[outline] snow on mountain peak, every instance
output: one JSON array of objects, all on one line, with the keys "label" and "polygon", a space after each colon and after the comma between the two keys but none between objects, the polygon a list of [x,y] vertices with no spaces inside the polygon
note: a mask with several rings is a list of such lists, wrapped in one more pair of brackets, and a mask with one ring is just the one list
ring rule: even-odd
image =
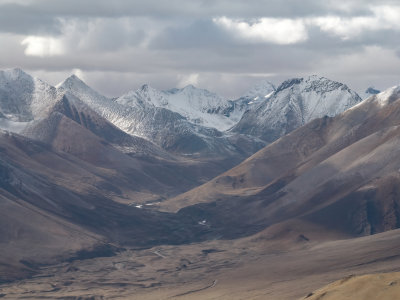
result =
[{"label": "snow on mountain peak", "polygon": [[132,107],[143,107],[148,106],[164,108],[174,112],[178,113],[192,123],[214,128],[221,130],[225,130],[231,127],[241,118],[230,114],[234,109],[234,103],[227,99],[221,97],[216,94],[204,89],[199,89],[192,85],[188,85],[181,89],[173,89],[165,91],[159,91],[147,85],[143,85],[140,89],[133,91],[127,93],[116,100],[120,104]]},{"label": "snow on mountain peak", "polygon": [[73,74],[63,81],[56,86],[59,92],[64,92],[69,93],[78,98],[96,110],[100,114],[101,106],[111,101],[112,100],[102,95],[93,89],[77,76]]},{"label": "snow on mountain peak", "polygon": [[325,93],[340,89],[343,90],[348,90],[348,87],[344,84],[331,80],[321,76],[316,75],[312,75],[307,77],[301,78],[295,78],[289,79],[283,82],[276,90],[277,93],[287,89],[297,89],[306,92]]},{"label": "snow on mountain peak", "polygon": [[90,87],[82,80],[77,76],[74,73],[62,82],[55,86],[58,88],[62,88],[66,90],[73,89],[90,89]]},{"label": "snow on mountain peak", "polygon": [[[400,85],[398,85],[393,87],[392,87],[380,93],[376,94],[376,101],[381,105],[379,106],[383,106],[387,105],[400,98]],[[375,101],[375,100],[373,97],[373,101]]]},{"label": "snow on mountain peak", "polygon": [[236,132],[245,133],[258,136],[270,142],[306,123],[316,118],[326,116],[334,116],[344,111],[363,100],[345,85],[316,75],[312,75],[304,78],[295,78],[284,81],[276,90],[269,100],[260,103],[245,113],[240,121],[232,130]]},{"label": "snow on mountain peak", "polygon": [[8,80],[15,80],[19,78],[30,78],[31,76],[23,71],[22,69],[18,68],[14,68],[12,69],[8,69],[0,71],[3,78],[8,78]]},{"label": "snow on mountain peak", "polygon": [[274,98],[276,103],[281,102],[296,108],[304,124],[315,118],[325,116],[323,115],[333,116],[348,109],[362,100],[357,93],[351,90],[344,84],[331,80],[327,78],[315,75],[312,75],[304,78],[296,78],[285,81],[279,86],[275,93]]},{"label": "snow on mountain peak", "polygon": [[180,89],[178,88],[174,88],[169,90],[163,91],[163,93],[168,94],[184,94],[188,96],[197,96],[204,97],[204,96],[216,99],[219,101],[225,101],[227,100],[214,93],[209,91],[205,89],[195,87],[194,85],[190,84]]},{"label": "snow on mountain peak", "polygon": [[181,89],[183,90],[199,90],[201,89],[197,88],[192,84],[190,84],[186,85],[186,86]]},{"label": "snow on mountain peak", "polygon": [[27,123],[39,117],[51,103],[54,103],[57,93],[56,89],[38,78],[34,78],[19,68],[0,71],[0,113],[2,117],[0,127],[17,132]]},{"label": "snow on mountain peak", "polygon": [[164,107],[168,104],[168,100],[164,97],[163,93],[152,87],[147,84],[144,84],[138,89],[134,91],[130,91],[127,93],[117,98],[116,101],[118,103],[125,106],[134,107],[138,108],[139,107],[143,108],[148,107]]}]

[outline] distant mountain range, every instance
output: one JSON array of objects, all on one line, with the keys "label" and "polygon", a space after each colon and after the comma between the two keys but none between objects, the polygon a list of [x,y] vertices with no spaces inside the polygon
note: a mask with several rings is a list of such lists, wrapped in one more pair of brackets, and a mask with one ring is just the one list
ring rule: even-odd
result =
[{"label": "distant mountain range", "polygon": [[[277,89],[269,82],[261,82],[237,100],[228,100],[208,91],[190,86],[180,89],[172,89],[168,91],[157,91],[146,84],[138,90],[130,92],[115,99],[110,99],[98,93],[73,74],[55,88],[38,79],[32,77],[19,69],[1,71],[0,78],[0,92],[2,96],[0,104],[0,128],[19,133],[33,121],[40,119],[48,107],[54,104],[62,94],[71,95],[117,127],[128,134],[144,138],[170,152],[187,155],[206,155],[218,153],[222,155],[232,155],[239,152],[244,152],[244,156],[253,153],[261,147],[313,119],[324,115],[333,116],[361,101],[360,97],[346,86],[322,77],[313,76],[302,79],[294,79],[283,82]],[[241,147],[244,142],[246,147]]]},{"label": "distant mountain range", "polygon": [[157,91],[147,85],[114,99],[107,98],[91,88],[74,75],[54,87],[18,69],[0,71],[0,239],[1,257],[0,280],[20,278],[37,272],[39,264],[61,262],[80,255],[110,255],[125,247],[147,247],[169,244],[182,244],[225,238],[234,239],[264,231],[282,239],[282,231],[298,232],[307,236],[315,236],[310,228],[323,234],[333,232],[341,238],[372,234],[396,228],[400,221],[397,198],[399,182],[398,137],[400,91],[397,87],[363,100],[345,85],[322,77],[312,76],[287,80],[276,88],[270,82],[261,82],[238,99],[229,100],[208,91],[191,86],[165,91]]}]

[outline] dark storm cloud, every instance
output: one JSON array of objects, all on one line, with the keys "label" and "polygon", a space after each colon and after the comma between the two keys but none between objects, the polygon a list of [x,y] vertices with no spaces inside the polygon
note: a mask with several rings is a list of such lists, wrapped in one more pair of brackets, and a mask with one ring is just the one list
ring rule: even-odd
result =
[{"label": "dark storm cloud", "polygon": [[60,1],[48,0],[37,0],[26,4],[4,5],[0,7],[12,6],[14,13],[25,13],[52,16],[111,17],[132,16],[173,17],[181,16],[192,17],[205,17],[224,15],[231,17],[259,17],[263,16],[282,17],[305,16],[316,14],[324,14],[328,12],[332,12],[332,9],[342,12],[336,5],[332,5],[327,1],[303,0],[304,1],[292,0],[285,1],[277,0],[271,0],[267,1],[259,0],[242,1],[234,0],[194,0],[190,1],[180,0],[159,1],[159,0],[134,1],[118,0],[87,0],[83,1],[79,0]]},{"label": "dark storm cloud", "polygon": [[198,48],[214,48],[222,46],[228,46],[233,44],[232,39],[211,20],[205,20],[189,21],[185,24],[179,24],[165,28],[153,39],[149,46],[150,48],[159,49],[174,49],[179,48],[183,49]]},{"label": "dark storm cloud", "polygon": [[[363,82],[370,80],[393,82],[396,78],[396,67],[400,66],[399,53],[400,27],[397,23],[400,10],[398,1],[356,0],[343,1],[291,0],[248,1],[208,0],[185,1],[181,0],[160,1],[92,0],[38,0],[14,1],[0,0],[0,43],[7,46],[0,47],[0,68],[19,66],[49,78],[67,76],[76,68],[88,75],[86,79],[107,94],[116,95],[117,91],[148,82],[158,88],[168,88],[194,80],[203,87],[212,89],[226,95],[240,94],[245,87],[258,80],[268,78],[277,84],[285,78],[318,73],[339,80],[349,80],[348,84],[364,89]],[[379,76],[365,75],[365,71],[376,72]],[[363,64],[370,64],[367,70]]]},{"label": "dark storm cloud", "polygon": [[309,39],[304,43],[296,46],[297,50],[299,48],[307,49],[312,52],[319,53],[325,56],[332,56],[340,54],[353,53],[361,50],[367,46],[378,46],[390,49],[396,49],[400,44],[396,41],[400,41],[400,31],[392,30],[382,30],[370,32],[365,32],[351,39],[342,39],[322,31],[318,28],[314,27],[310,27],[308,32],[309,34]]},{"label": "dark storm cloud", "polygon": [[[141,26],[141,22],[133,22],[132,20],[125,18],[121,19],[97,19],[86,26],[79,28],[83,31],[72,33],[71,40],[76,39],[80,39],[80,50],[95,52],[109,52],[118,51],[119,49],[140,44],[146,38],[146,33],[145,26]],[[81,23],[77,22],[74,26],[79,27]],[[80,29],[73,28],[76,32]]]},{"label": "dark storm cloud", "polygon": [[[136,1],[116,0],[72,0],[64,1],[42,0],[28,1],[24,4],[10,3],[0,4],[2,20],[7,20],[8,28],[14,32],[13,26],[22,28],[26,24],[39,24],[57,27],[54,17],[107,17],[112,18],[128,16],[140,16],[172,18],[177,17],[195,17],[199,18],[219,16],[223,15],[228,17],[241,18],[274,17],[302,17],[331,14],[342,15],[366,15],[371,14],[368,4],[395,4],[397,1],[379,1],[349,0],[345,2],[341,1],[293,0],[268,0],[252,0],[248,1],[230,0],[194,0],[190,1],[178,0],[161,1],[157,0]],[[42,24],[38,21],[42,19]]]},{"label": "dark storm cloud", "polygon": [[33,7],[29,7],[11,3],[0,5],[0,32],[23,34],[61,34],[61,23],[54,15],[50,15],[37,10]]}]

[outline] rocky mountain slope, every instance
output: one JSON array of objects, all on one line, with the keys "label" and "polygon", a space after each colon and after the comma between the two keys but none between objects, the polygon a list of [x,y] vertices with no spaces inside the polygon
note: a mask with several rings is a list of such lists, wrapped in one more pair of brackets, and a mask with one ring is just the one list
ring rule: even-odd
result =
[{"label": "rocky mountain slope", "polygon": [[58,94],[56,89],[39,79],[31,77],[20,69],[12,69],[8,70],[0,71],[0,128],[1,128],[17,132],[21,131],[29,122],[41,116],[46,110],[49,104],[53,103]]},{"label": "rocky mountain slope", "polygon": [[245,107],[237,107],[234,102],[219,96],[206,90],[196,88],[192,85],[188,85],[182,89],[173,89],[166,91],[159,91],[147,85],[143,85],[140,89],[128,93],[116,99],[117,102],[127,106],[139,107],[152,106],[161,108],[165,108],[171,111],[178,113],[192,123],[208,127],[214,128],[218,130],[223,131],[231,127],[238,122],[244,112]]},{"label": "rocky mountain slope", "polygon": [[[130,92],[114,100],[108,98],[95,91],[74,75],[68,78],[55,89],[42,81],[31,76],[18,69],[3,71],[0,80],[1,101],[0,110],[0,127],[15,132],[20,132],[31,122],[40,118],[60,95],[67,93],[78,99],[94,111],[127,134],[144,138],[156,144],[168,152],[186,156],[205,157],[216,154],[223,157],[232,156],[238,161],[260,149],[266,142],[270,142],[318,116],[327,115],[333,116],[361,100],[344,85],[316,76],[284,82],[276,91],[270,82],[261,82],[239,99],[233,101],[224,99],[213,93],[192,86],[160,92],[146,85],[136,91]],[[234,126],[229,132],[222,132],[217,129],[227,129]]]},{"label": "rocky mountain slope", "polygon": [[[396,87],[369,98],[334,118],[325,117],[312,121],[261,150],[241,164],[204,185],[168,201],[163,204],[165,209],[185,211],[202,215],[212,225],[231,230],[230,235],[240,234],[239,227],[247,226],[247,231],[282,223],[282,227],[293,228],[290,220],[305,221],[352,236],[372,234],[398,228],[400,221],[399,200],[397,196],[400,179],[398,171],[400,167],[399,153],[400,135],[400,87]],[[210,204],[198,204],[202,202],[209,202]],[[189,209],[187,206],[197,204]]]},{"label": "rocky mountain slope", "polygon": [[272,94],[275,88],[270,82],[264,81],[258,83],[240,98],[234,101],[222,98],[216,94],[204,89],[198,89],[191,84],[181,89],[173,89],[165,91],[159,91],[147,85],[143,85],[140,89],[128,93],[116,99],[116,101],[124,105],[139,107],[153,106],[167,109],[178,113],[192,123],[214,128],[220,131],[224,131],[230,128],[239,122],[244,112],[248,109],[250,105],[264,101]]},{"label": "rocky mountain slope", "polygon": [[[58,262],[82,255],[112,255],[118,245],[128,245],[140,247],[164,243],[181,243],[194,239],[202,239],[203,233],[206,237],[210,232],[198,224],[196,219],[189,217],[150,211],[146,205],[139,205],[139,200],[145,193],[156,194],[175,180],[184,185],[184,176],[179,176],[179,169],[161,164],[157,165],[153,162],[145,163],[125,155],[95,136],[66,117],[61,117],[52,146],[11,133],[0,131],[0,207],[1,232],[0,245],[1,251],[0,266],[0,281],[5,281],[32,274],[40,264]],[[63,140],[79,133],[74,144]],[[64,147],[70,147],[65,152],[56,150]],[[167,172],[175,173],[175,178],[168,176]],[[88,155],[87,149],[81,148],[89,148],[92,153]]]},{"label": "rocky mountain slope", "polygon": [[[0,131],[0,282],[35,275],[39,276],[14,285],[0,285],[0,297],[18,297],[23,294],[29,297],[94,297],[138,295],[152,299],[182,297],[204,299],[204,295],[229,299],[271,296],[278,300],[303,295],[351,271],[361,272],[392,271],[398,260],[399,234],[394,230],[400,225],[400,174],[400,87],[395,87],[361,102],[358,96],[344,85],[316,76],[284,82],[278,89],[264,82],[238,100],[228,101],[206,91],[190,87],[159,92],[147,86],[116,99],[109,99],[96,92],[74,75],[55,88],[16,69],[2,72],[0,78],[0,127],[11,131]],[[231,131],[221,132],[215,128],[199,125],[226,126],[244,111],[243,118]],[[227,172],[223,172],[274,139],[278,139]],[[250,133],[263,138],[265,142],[240,132]]]},{"label": "rocky mountain slope", "polygon": [[[58,150],[70,152],[74,151],[77,155],[89,157],[105,146],[101,144],[105,141],[118,150],[114,153],[122,152],[132,157],[141,158],[152,170],[163,164],[165,172],[155,173],[162,181],[179,182],[167,179],[172,170],[177,172],[183,181],[174,193],[178,193],[184,188],[192,187],[209,179],[228,169],[262,147],[264,143],[258,139],[238,134],[223,134],[217,130],[192,124],[180,115],[164,108],[151,107],[138,110],[122,105],[96,92],[73,75],[65,81],[62,87],[54,88],[39,79],[33,77],[19,69],[1,71],[0,82],[0,128],[22,134],[33,139],[48,143]],[[93,137],[101,146],[92,150],[89,141],[93,141]],[[170,191],[178,187],[171,184],[164,186]],[[131,134],[132,130],[146,138]],[[92,136],[86,142],[84,135]],[[66,134],[63,138],[58,132],[62,132]]]},{"label": "rocky mountain slope", "polygon": [[314,300],[318,299],[325,300],[355,299],[372,300],[387,300],[396,299],[400,293],[400,275],[399,271],[394,273],[385,273],[371,274],[359,276],[349,276],[330,284],[327,286],[311,293],[303,299]]},{"label": "rocky mountain slope", "polygon": [[231,132],[238,132],[253,135],[259,137],[269,143],[305,124],[316,118],[326,116],[334,116],[359,103],[362,99],[345,85],[328,79],[323,77],[319,77],[314,75],[306,78],[295,78],[283,82],[269,98],[268,101],[264,101],[259,104],[252,107],[246,112],[238,123],[232,128]]},{"label": "rocky mountain slope", "polygon": [[[139,92],[129,93],[113,101],[100,95],[75,76],[72,76],[58,86],[59,91],[70,93],[80,99],[102,116],[127,133],[145,138],[153,142],[169,152],[182,155],[201,156],[210,156],[210,155],[238,157],[243,158],[261,148],[264,144],[261,140],[249,136],[238,134],[226,134],[219,131],[214,128],[197,125],[190,122],[183,116],[166,108],[154,106],[150,101],[156,102],[160,95],[153,96],[157,93],[148,87],[144,87],[141,91],[142,95],[138,96]],[[153,100],[144,100],[139,97],[146,98],[150,93]]]}]

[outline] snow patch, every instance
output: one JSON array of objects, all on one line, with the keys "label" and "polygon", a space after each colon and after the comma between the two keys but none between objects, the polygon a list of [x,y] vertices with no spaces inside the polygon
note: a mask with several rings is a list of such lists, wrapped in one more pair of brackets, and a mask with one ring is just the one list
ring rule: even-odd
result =
[{"label": "snow patch", "polygon": [[381,107],[386,105],[390,103],[394,96],[400,96],[400,86],[395,86],[393,87],[388,89],[376,95],[376,100],[379,104]]}]

